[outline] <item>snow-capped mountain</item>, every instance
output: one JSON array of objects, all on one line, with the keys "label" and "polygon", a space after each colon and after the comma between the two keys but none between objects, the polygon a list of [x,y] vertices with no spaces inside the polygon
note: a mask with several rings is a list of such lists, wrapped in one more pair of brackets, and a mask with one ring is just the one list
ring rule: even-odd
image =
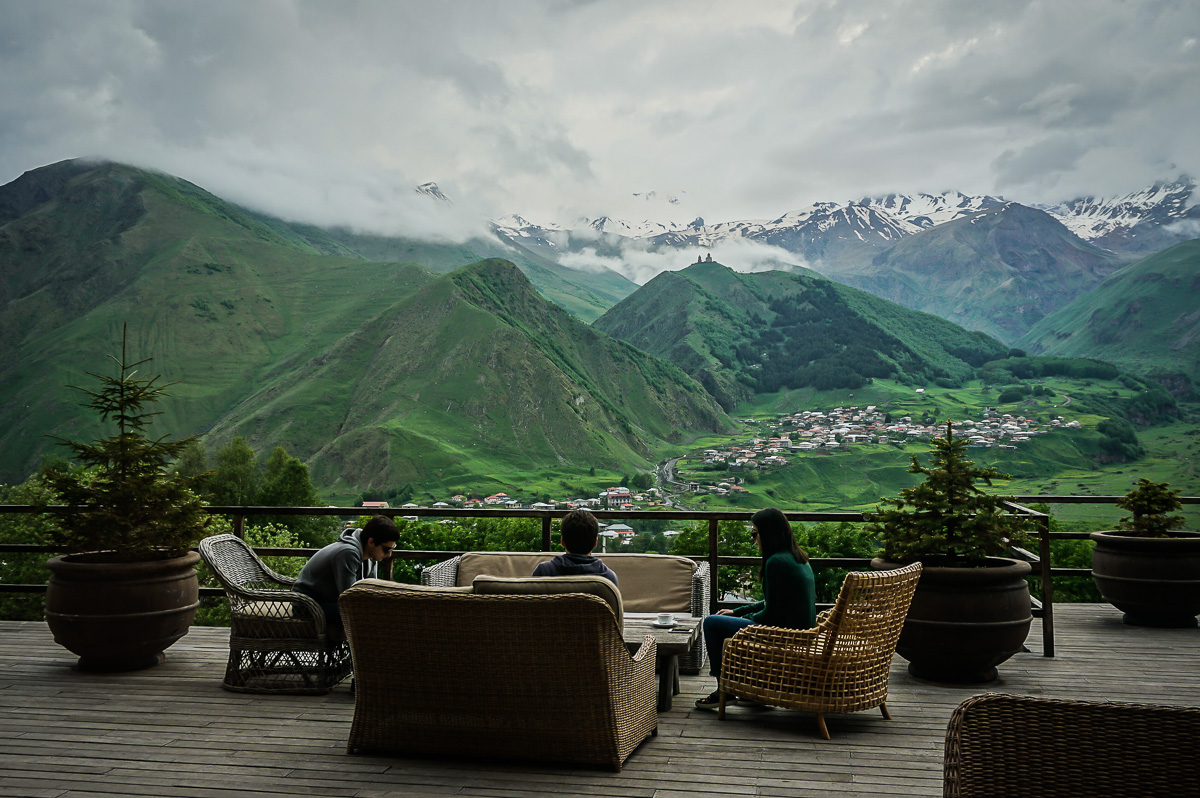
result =
[{"label": "snow-capped mountain", "polygon": [[[1112,249],[1139,252],[1160,249],[1177,242],[1163,240],[1163,233],[1172,234],[1170,227],[1181,222],[1200,220],[1200,212],[1195,194],[1196,182],[1189,177],[1183,176],[1174,181],[1156,183],[1147,189],[1113,198],[1086,197],[1055,205],[1039,207],[1057,218],[1076,235],[1083,239]],[[1200,225],[1195,225],[1189,235],[1185,224],[1176,239],[1200,236]]]},{"label": "snow-capped mountain", "polygon": [[987,195],[971,196],[955,191],[950,191],[935,195],[920,193],[911,196],[896,194],[873,198],[863,197],[852,204],[871,208],[886,213],[899,220],[911,223],[922,229],[934,226],[1001,205],[1005,200]]}]

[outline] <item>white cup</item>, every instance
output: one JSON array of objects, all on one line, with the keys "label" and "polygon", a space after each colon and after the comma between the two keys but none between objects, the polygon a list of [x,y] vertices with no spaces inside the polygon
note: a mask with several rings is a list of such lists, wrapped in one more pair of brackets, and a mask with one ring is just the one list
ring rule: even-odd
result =
[{"label": "white cup", "polygon": [[657,616],[656,622],[661,625],[669,625],[674,623],[674,617],[672,613],[659,613]]}]

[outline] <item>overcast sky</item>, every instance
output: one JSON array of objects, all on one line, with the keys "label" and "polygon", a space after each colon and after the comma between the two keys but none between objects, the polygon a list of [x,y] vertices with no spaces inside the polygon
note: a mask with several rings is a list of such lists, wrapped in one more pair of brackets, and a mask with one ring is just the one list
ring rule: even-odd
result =
[{"label": "overcast sky", "polygon": [[[1182,172],[1200,177],[1200,2],[1139,0],[850,0],[610,1],[301,2],[297,0],[206,0],[199,2],[0,0],[0,184],[44,164],[91,154],[162,169],[226,197],[290,218],[397,232],[452,222],[429,215],[412,186],[436,180],[464,216],[518,213],[538,222],[600,216],[725,220],[774,217],[821,200],[841,201],[878,193],[959,190],[1037,203],[1131,191]],[[651,203],[632,195],[657,191]]]}]

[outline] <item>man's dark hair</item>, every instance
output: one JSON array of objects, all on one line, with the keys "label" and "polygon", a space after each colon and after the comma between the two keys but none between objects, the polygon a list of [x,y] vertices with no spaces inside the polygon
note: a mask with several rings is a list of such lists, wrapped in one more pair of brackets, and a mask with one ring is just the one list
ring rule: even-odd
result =
[{"label": "man's dark hair", "polygon": [[597,519],[588,511],[583,509],[577,509],[567,514],[563,519],[561,525],[561,533],[562,543],[568,552],[585,555],[590,553],[594,548],[598,540],[599,526]]},{"label": "man's dark hair", "polygon": [[363,528],[360,537],[364,544],[370,539],[377,545],[389,542],[398,542],[399,534],[396,524],[392,518],[381,515],[376,515],[369,520]]}]

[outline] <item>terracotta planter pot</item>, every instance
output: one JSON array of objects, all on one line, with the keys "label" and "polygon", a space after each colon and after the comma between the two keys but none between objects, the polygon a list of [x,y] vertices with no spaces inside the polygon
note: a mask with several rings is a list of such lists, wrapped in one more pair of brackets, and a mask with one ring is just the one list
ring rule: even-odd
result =
[{"label": "terracotta planter pot", "polygon": [[[897,647],[897,652],[910,662],[908,670],[914,676],[936,682],[981,683],[995,680],[997,673],[996,666],[1023,650],[1032,620],[1031,601],[1025,577],[1032,571],[1029,563],[1005,558],[988,558],[987,565],[979,567],[940,567],[926,562]],[[901,566],[875,558],[871,566],[877,570],[890,570]]]},{"label": "terracotta planter pot", "polygon": [[200,561],[198,553],[190,552],[182,557],[144,562],[87,562],[87,555],[67,555],[49,559],[47,566],[51,572],[46,597],[46,616],[55,641],[80,657],[79,667],[86,670],[121,671],[140,669],[161,663],[164,650],[188,632],[198,606],[198,580],[194,566]]},{"label": "terracotta planter pot", "polygon": [[1197,627],[1196,615],[1200,613],[1200,533],[1178,531],[1165,538],[1147,538],[1130,536],[1117,531],[1100,531],[1089,534],[1095,545],[1092,557],[1093,579],[1103,598],[1125,613],[1123,622],[1133,625],[1160,627]]}]

